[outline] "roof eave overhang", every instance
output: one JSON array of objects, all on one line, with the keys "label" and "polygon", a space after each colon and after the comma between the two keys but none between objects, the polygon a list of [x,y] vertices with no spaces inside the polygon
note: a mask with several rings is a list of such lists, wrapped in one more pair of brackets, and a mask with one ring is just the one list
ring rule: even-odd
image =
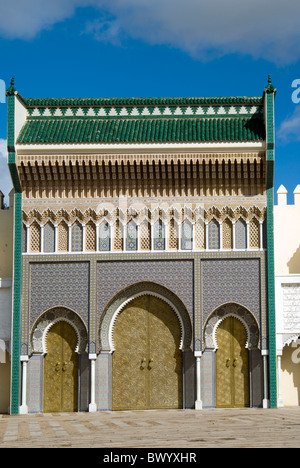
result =
[{"label": "roof eave overhang", "polygon": [[262,151],[266,149],[266,141],[254,142],[250,141],[248,142],[191,142],[173,143],[121,144],[96,144],[94,143],[84,144],[16,144],[16,150],[19,155],[24,154],[60,154],[64,153],[93,154],[109,153],[113,154],[124,153],[142,153],[164,152],[168,153],[173,152],[184,152],[188,153],[193,152],[227,152],[256,151]]}]

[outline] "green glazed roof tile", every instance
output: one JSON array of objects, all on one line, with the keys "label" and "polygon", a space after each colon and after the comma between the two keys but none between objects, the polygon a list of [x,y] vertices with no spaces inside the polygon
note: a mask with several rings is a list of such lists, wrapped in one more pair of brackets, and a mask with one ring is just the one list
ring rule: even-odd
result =
[{"label": "green glazed roof tile", "polygon": [[265,126],[263,116],[263,97],[225,97],[129,98],[46,98],[39,99],[25,98],[19,95],[27,109],[27,118],[17,140],[18,144],[90,143],[147,143],[229,141],[259,141],[265,139]]},{"label": "green glazed roof tile", "polygon": [[118,117],[114,118],[100,117],[28,117],[18,137],[18,144],[67,143],[149,143],[153,142],[160,143],[173,142],[244,141],[259,141],[265,138],[264,118],[255,116],[243,117],[236,116],[232,117],[178,117],[172,116],[155,118],[149,117],[125,118]]},{"label": "green glazed roof tile", "polygon": [[147,98],[69,98],[25,98],[21,97],[26,106],[34,108],[37,107],[88,107],[106,106],[110,107],[115,106],[154,106],[163,105],[168,106],[211,105],[228,105],[232,104],[249,105],[262,105],[263,103],[262,97],[251,97],[242,96],[238,97],[192,97],[162,98],[149,97]]}]

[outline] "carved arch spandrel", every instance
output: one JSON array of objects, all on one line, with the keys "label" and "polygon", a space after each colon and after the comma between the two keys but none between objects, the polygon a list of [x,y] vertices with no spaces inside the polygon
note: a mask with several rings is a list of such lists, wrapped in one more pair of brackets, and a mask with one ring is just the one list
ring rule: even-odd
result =
[{"label": "carved arch spandrel", "polygon": [[54,307],[42,314],[35,323],[32,328],[30,340],[30,354],[45,354],[47,351],[47,334],[54,324],[60,321],[65,321],[73,327],[77,336],[77,340],[76,353],[81,354],[87,351],[88,341],[88,334],[85,326],[77,314],[73,311],[64,307]]},{"label": "carved arch spandrel", "polygon": [[217,308],[217,309],[211,314],[204,327],[204,345],[205,349],[218,350],[217,335],[217,330],[221,323],[228,317],[233,317],[242,322],[246,330],[247,338],[246,348],[251,349],[255,349],[260,347],[260,330],[259,325],[250,311],[249,311],[244,307],[235,303],[229,303]]},{"label": "carved arch spandrel", "polygon": [[145,295],[152,295],[164,301],[169,304],[176,314],[180,322],[182,331],[182,343],[181,348],[182,350],[189,349],[192,344],[192,324],[188,313],[183,303],[176,295],[166,288],[155,283],[147,282],[143,282],[129,287],[122,291],[109,303],[102,316],[99,332],[100,348],[102,351],[113,352],[113,325],[118,315],[129,302],[137,297]]}]

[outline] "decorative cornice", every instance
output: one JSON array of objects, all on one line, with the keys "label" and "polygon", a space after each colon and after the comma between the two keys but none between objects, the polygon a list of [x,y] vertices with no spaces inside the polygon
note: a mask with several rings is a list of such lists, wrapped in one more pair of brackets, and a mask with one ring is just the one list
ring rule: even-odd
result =
[{"label": "decorative cornice", "polygon": [[245,147],[243,152],[240,147],[235,151],[231,151],[223,146],[223,151],[210,151],[208,147],[198,152],[190,147],[190,151],[179,151],[171,150],[164,152],[160,151],[158,152],[150,151],[145,153],[145,148],[140,148],[140,151],[126,153],[125,151],[118,153],[104,153],[96,152],[91,154],[90,152],[85,154],[82,150],[79,154],[75,152],[53,154],[53,152],[46,154],[39,153],[35,154],[32,152],[24,154],[16,154],[16,161],[17,166],[23,165],[42,166],[46,165],[61,166],[70,164],[74,166],[78,163],[79,165],[88,164],[101,166],[101,164],[107,165],[112,164],[112,171],[114,171],[115,164],[133,164],[148,163],[155,164],[188,163],[217,162],[233,163],[236,161],[239,163],[248,161],[251,163],[263,161],[265,157],[262,147],[252,151],[251,148]]},{"label": "decorative cornice", "polygon": [[63,118],[72,117],[102,117],[118,117],[122,118],[135,117],[133,118],[152,116],[150,117],[185,116],[232,116],[261,114],[262,110],[261,104],[251,105],[221,105],[197,106],[193,105],[185,106],[157,106],[145,106],[137,107],[127,106],[119,107],[115,106],[109,107],[89,107],[79,106],[69,107],[30,107],[26,110],[31,118],[38,117],[65,117]]},{"label": "decorative cornice", "polygon": [[165,222],[169,222],[172,218],[177,222],[181,222],[188,219],[191,223],[201,219],[207,223],[213,219],[223,222],[227,218],[234,222],[239,218],[246,220],[250,220],[254,218],[260,221],[264,221],[266,214],[266,207],[260,208],[254,205],[248,208],[241,206],[234,208],[227,206],[220,208],[215,206],[205,209],[201,206],[192,209],[191,207],[185,206],[180,207],[170,206],[166,209],[159,207],[152,208],[144,207],[140,209],[130,206],[127,209],[123,210],[118,207],[109,207],[98,210],[88,209],[84,211],[75,208],[70,211],[63,209],[55,211],[48,209],[41,212],[36,209],[32,209],[27,213],[23,210],[23,222],[29,226],[35,221],[42,226],[48,223],[49,221],[56,225],[63,221],[70,225],[77,221],[81,223],[85,224],[91,221],[97,224],[105,221],[112,225],[119,219],[122,223],[126,223],[133,219],[138,226],[146,220],[152,224],[161,219]]}]

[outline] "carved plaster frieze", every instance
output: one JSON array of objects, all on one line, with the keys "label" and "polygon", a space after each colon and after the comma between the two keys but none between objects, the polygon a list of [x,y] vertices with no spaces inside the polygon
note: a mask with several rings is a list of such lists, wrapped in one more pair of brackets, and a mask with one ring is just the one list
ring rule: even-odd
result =
[{"label": "carved plaster frieze", "polygon": [[70,324],[75,330],[77,337],[77,345],[75,351],[79,354],[86,352],[88,343],[87,335],[87,331],[82,321],[75,312],[62,307],[58,307],[50,310],[43,314],[37,321],[32,328],[30,348],[30,354],[34,353],[39,354],[47,354],[47,335],[52,326],[59,321],[63,320]]},{"label": "carved plaster frieze", "polygon": [[206,349],[211,349],[216,351],[218,349],[217,336],[217,331],[219,326],[227,317],[233,317],[241,321],[245,328],[247,333],[247,341],[245,347],[249,349],[254,349],[259,347],[259,327],[253,315],[245,308],[237,304],[226,304],[219,308],[211,315],[206,324],[204,330],[204,341]]},{"label": "carved plaster frieze", "polygon": [[213,218],[222,223],[226,218],[234,222],[241,218],[248,221],[255,219],[259,221],[264,221],[266,214],[266,208],[262,207],[252,206],[248,208],[241,206],[234,208],[227,206],[220,208],[215,206],[205,209],[201,206],[194,208],[187,206],[182,207],[173,205],[164,208],[158,207],[150,208],[145,206],[139,209],[133,206],[124,207],[124,209],[110,205],[106,208],[100,207],[99,210],[89,208],[84,211],[76,208],[69,211],[65,209],[60,209],[55,212],[49,208],[41,212],[35,208],[28,211],[23,211],[23,223],[28,226],[35,222],[42,226],[50,222],[57,226],[64,220],[69,226],[77,222],[85,224],[91,221],[98,225],[104,221],[111,225],[115,224],[118,219],[124,225],[133,219],[138,226],[146,220],[151,224],[155,224],[159,218],[165,223],[169,223],[172,219],[178,223],[188,220],[192,223],[200,221],[210,222]]}]

